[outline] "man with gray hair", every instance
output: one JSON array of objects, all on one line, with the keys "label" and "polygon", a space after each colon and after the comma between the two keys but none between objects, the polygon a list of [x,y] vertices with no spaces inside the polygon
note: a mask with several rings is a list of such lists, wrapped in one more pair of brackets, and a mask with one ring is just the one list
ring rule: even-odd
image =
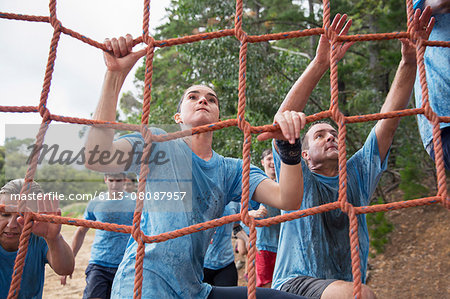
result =
[{"label": "man with gray hair", "polygon": [[[24,223],[24,217],[20,214],[18,202],[23,199],[27,200],[26,205],[33,211],[50,215],[61,215],[61,211],[57,200],[53,200],[43,194],[41,187],[35,181],[27,183],[27,193],[19,194],[25,182],[22,178],[8,182],[0,190],[0,298],[6,298],[11,284],[14,264],[18,251],[20,238]],[[62,275],[72,274],[74,267],[74,259],[72,251],[60,233],[61,225],[47,222],[33,221],[31,235],[29,241],[21,282],[21,287],[18,298],[42,298],[42,294],[44,282],[45,264],[48,263],[57,274]]]}]

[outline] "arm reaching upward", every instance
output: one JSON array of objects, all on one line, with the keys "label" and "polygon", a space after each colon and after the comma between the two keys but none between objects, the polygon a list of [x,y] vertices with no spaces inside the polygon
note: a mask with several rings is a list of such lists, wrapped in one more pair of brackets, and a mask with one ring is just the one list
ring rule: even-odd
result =
[{"label": "arm reaching upward", "polygon": [[[105,40],[105,45],[110,52],[104,52],[104,58],[107,69],[104,79],[101,96],[93,118],[94,120],[109,121],[116,121],[116,109],[119,93],[125,79],[131,69],[140,58],[145,55],[145,49],[136,52],[132,52],[132,45],[133,41],[132,36],[128,34],[126,37],[115,38]],[[115,153],[122,152],[127,156],[131,151],[131,146],[128,142],[121,140],[113,142],[114,136],[114,129],[109,129],[96,127],[92,127],[89,132],[86,144],[86,159],[85,166],[90,169],[98,171],[109,172],[118,172],[124,170],[126,164],[119,164],[117,160],[113,160],[108,163],[102,163],[94,156],[96,153],[102,155],[110,155],[107,157],[113,157]]]},{"label": "arm reaching upward", "polygon": [[[290,89],[279,109],[280,112],[288,110],[299,111],[303,111],[310,96],[313,90],[330,66],[330,44],[326,36],[323,34],[320,38],[315,57],[308,66],[307,68]],[[337,13],[329,29],[338,33],[338,35],[347,35],[352,23],[352,19],[347,21],[347,14],[341,15]],[[354,42],[338,43],[338,59],[339,61]]]},{"label": "arm reaching upward", "polygon": [[[416,53],[415,46],[408,40],[401,40],[402,44],[402,58],[389,92],[383,105],[380,112],[384,113],[392,111],[405,109],[409,101],[414,84],[417,66],[416,63]],[[395,132],[399,124],[400,118],[381,119],[376,125],[375,130],[377,138],[381,161],[383,162],[392,143]],[[415,27],[416,33],[427,39],[431,31],[435,21],[431,16],[431,8],[427,7],[421,15],[420,9],[416,10],[414,17]]]}]

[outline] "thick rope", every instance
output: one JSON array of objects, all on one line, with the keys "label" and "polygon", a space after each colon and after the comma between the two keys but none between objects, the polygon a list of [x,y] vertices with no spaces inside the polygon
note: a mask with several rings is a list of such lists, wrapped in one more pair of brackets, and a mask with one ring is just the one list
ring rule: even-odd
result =
[{"label": "thick rope", "polygon": [[[49,16],[34,16],[0,12],[0,18],[12,20],[49,23],[54,30],[51,42],[41,95],[38,106],[0,106],[0,112],[19,113],[39,113],[42,118],[41,126],[36,138],[37,151],[33,153],[31,162],[25,176],[25,181],[30,182],[34,179],[39,153],[48,126],[53,121],[141,132],[145,142],[143,161],[149,153],[152,141],[161,142],[217,130],[233,126],[239,127],[244,134],[241,214],[227,216],[154,236],[146,236],[141,230],[142,200],[137,200],[132,225],[128,226],[77,219],[52,215],[43,215],[33,212],[24,212],[25,221],[24,228],[20,237],[18,254],[16,260],[8,298],[17,298],[20,288],[20,283],[33,220],[100,229],[131,234],[138,244],[136,266],[134,298],[142,298],[143,266],[145,251],[145,244],[161,242],[237,221],[241,219],[250,229],[248,298],[255,298],[255,287],[256,279],[254,261],[256,250],[256,227],[268,226],[333,210],[340,209],[349,216],[350,228],[349,232],[354,284],[354,298],[361,298],[361,280],[357,215],[440,203],[450,210],[450,200],[447,196],[447,191],[439,122],[450,122],[450,116],[438,116],[432,109],[429,102],[425,68],[423,56],[427,46],[450,47],[450,42],[424,40],[416,36],[414,29],[412,0],[406,0],[407,12],[407,32],[399,32],[340,36],[330,29],[330,0],[324,0],[323,27],[294,31],[253,36],[249,36],[242,30],[243,18],[243,0],[236,0],[235,24],[234,28],[162,40],[155,40],[149,34],[150,0],[144,0],[143,15],[143,35],[133,40],[133,46],[143,42],[147,46],[144,88],[144,98],[141,125],[136,125],[64,116],[52,114],[47,107],[47,103],[60,35],[65,34],[101,50],[106,50],[105,45],[63,26],[56,13],[56,0],[49,0]],[[248,43],[255,43],[304,37],[325,34],[331,43],[330,60],[330,74],[331,96],[329,109],[307,117],[307,123],[330,117],[338,124],[339,130],[338,142],[339,160],[339,197],[337,201],[316,207],[262,220],[256,220],[248,216],[251,134],[280,130],[277,124],[252,127],[245,119],[246,95],[246,68]],[[235,119],[230,119],[178,132],[153,136],[147,127],[150,113],[154,52],[156,46],[161,48],[219,38],[234,36],[240,41],[239,62],[238,111]],[[433,124],[433,142],[435,150],[438,191],[436,196],[392,203],[371,206],[355,207],[348,203],[346,197],[347,181],[345,140],[346,136],[346,124],[363,122],[422,114]],[[375,41],[400,38],[411,39],[416,45],[420,83],[422,87],[422,107],[367,115],[345,116],[340,112],[338,105],[338,72],[336,43],[348,41]],[[147,177],[149,170],[148,164],[142,163],[140,177]],[[145,194],[146,180],[140,180],[138,187],[138,194]],[[27,193],[25,185],[20,193]],[[0,211],[5,209],[5,205],[0,205]]]}]

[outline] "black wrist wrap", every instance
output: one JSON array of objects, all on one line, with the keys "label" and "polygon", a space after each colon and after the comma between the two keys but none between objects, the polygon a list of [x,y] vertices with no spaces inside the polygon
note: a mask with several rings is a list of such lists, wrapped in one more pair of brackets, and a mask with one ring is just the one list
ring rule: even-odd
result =
[{"label": "black wrist wrap", "polygon": [[294,144],[291,144],[287,141],[282,140],[278,140],[276,139],[275,141],[281,161],[286,164],[291,165],[295,165],[301,162],[301,141],[300,139],[296,139]]}]

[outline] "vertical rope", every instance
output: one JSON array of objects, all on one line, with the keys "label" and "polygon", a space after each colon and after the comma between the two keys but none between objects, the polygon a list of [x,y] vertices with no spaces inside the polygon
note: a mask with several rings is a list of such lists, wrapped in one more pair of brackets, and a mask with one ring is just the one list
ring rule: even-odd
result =
[{"label": "vertical rope", "polygon": [[30,237],[33,223],[31,217],[31,213],[26,211],[25,218],[24,226],[20,236],[19,243],[19,247],[17,255],[15,260],[12,278],[10,287],[8,295],[8,299],[13,299],[17,298],[19,294],[22,275],[29,242]]}]

